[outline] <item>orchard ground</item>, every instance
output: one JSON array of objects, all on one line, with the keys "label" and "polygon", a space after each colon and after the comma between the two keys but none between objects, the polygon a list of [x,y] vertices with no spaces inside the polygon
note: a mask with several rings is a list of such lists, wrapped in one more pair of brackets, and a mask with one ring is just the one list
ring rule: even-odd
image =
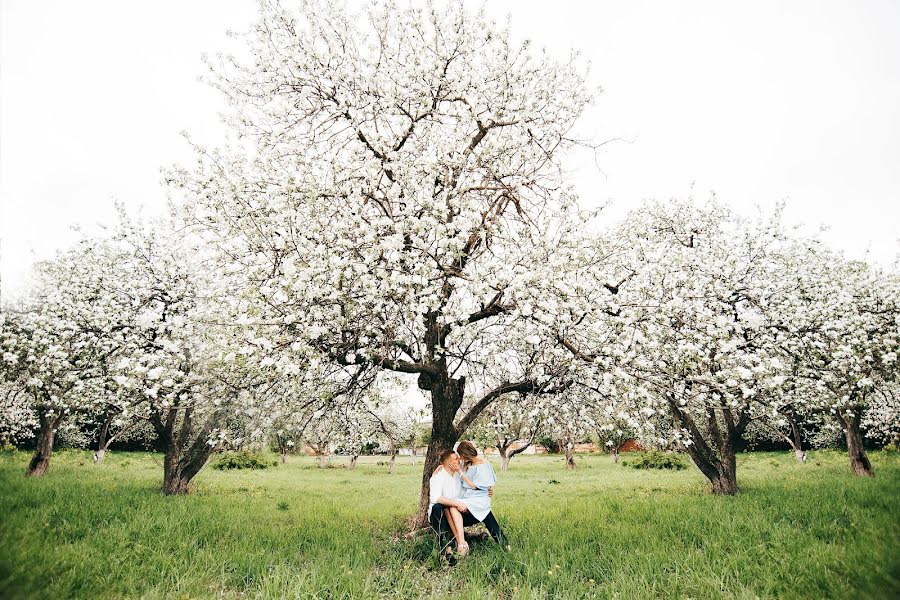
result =
[{"label": "orchard ground", "polygon": [[900,598],[900,456],[873,452],[876,478],[856,478],[849,473],[846,455],[835,451],[812,452],[807,464],[797,464],[789,453],[754,453],[739,455],[740,494],[735,497],[710,497],[703,477],[692,467],[683,471],[640,471],[613,464],[607,456],[579,456],[577,471],[565,471],[562,456],[516,457],[508,473],[501,473],[493,506],[513,544],[510,553],[486,542],[453,569],[439,563],[431,535],[406,539],[408,517],[415,511],[422,466],[405,457],[391,476],[375,457],[362,458],[357,469],[316,469],[312,457],[289,457],[287,464],[260,471],[219,471],[206,467],[196,479],[191,496],[165,498],[160,492],[161,455],[112,452],[101,465],[92,464],[89,452],[56,452],[47,477],[24,478],[27,453],[2,453],[0,462],[0,598],[204,598],[208,597],[317,598],[606,598]]}]

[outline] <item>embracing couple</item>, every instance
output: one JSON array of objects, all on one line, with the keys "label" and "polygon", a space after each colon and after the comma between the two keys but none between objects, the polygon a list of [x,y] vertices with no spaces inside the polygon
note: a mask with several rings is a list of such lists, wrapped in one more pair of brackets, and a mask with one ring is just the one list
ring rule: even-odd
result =
[{"label": "embracing couple", "polygon": [[430,479],[429,523],[438,534],[442,552],[452,559],[452,546],[455,542],[456,553],[464,557],[470,550],[464,534],[464,527],[483,522],[492,538],[505,548],[507,543],[491,510],[491,498],[496,477],[491,464],[479,455],[474,445],[467,441],[462,441],[455,450],[446,450],[439,457],[440,464]]}]

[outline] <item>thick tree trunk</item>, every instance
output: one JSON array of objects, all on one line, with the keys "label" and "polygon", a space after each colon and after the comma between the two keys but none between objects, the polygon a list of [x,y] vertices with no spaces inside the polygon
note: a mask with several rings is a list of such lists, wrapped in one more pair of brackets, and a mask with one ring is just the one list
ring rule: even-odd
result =
[{"label": "thick tree trunk", "polygon": [[190,490],[190,484],[193,478],[202,468],[206,463],[212,451],[212,447],[205,443],[205,440],[197,439],[188,450],[173,446],[168,447],[164,455],[164,470],[163,493],[167,495],[179,495],[188,494]]},{"label": "thick tree trunk", "polygon": [[699,469],[709,480],[712,493],[716,495],[735,495],[738,489],[736,475],[736,454],[731,444],[726,444],[719,450],[720,456],[716,457],[703,451],[697,444],[690,444],[687,449],[692,460]]},{"label": "thick tree trunk", "polygon": [[874,476],[874,471],[864,448],[863,439],[860,427],[861,417],[858,410],[854,416],[846,418],[838,414],[838,419],[844,430],[851,470],[856,475],[870,477]]},{"label": "thick tree trunk", "polygon": [[707,435],[705,436],[689,413],[681,410],[673,398],[668,398],[668,404],[677,426],[687,429],[691,436],[691,444],[686,446],[693,462],[709,481],[712,493],[718,495],[735,495],[738,490],[736,475],[736,448],[749,420],[749,414],[739,414],[736,422],[730,409],[723,407],[720,414],[725,427],[723,431],[719,425],[719,416],[713,407],[707,408]]},{"label": "thick tree trunk", "polygon": [[725,452],[729,456],[724,456],[717,466],[718,475],[711,480],[711,485],[712,493],[716,495],[736,495],[738,490],[736,475],[736,457],[734,451],[730,449]]},{"label": "thick tree trunk", "polygon": [[505,472],[508,471],[511,458],[511,456],[505,452],[501,452],[501,471]]},{"label": "thick tree trunk", "polygon": [[62,415],[54,417],[48,417],[39,413],[39,419],[40,427],[37,438],[35,450],[25,475],[35,477],[42,476],[48,471],[53,450],[55,434],[63,419]]},{"label": "thick tree trunk", "polygon": [[358,455],[352,455],[350,458],[349,469],[355,469],[357,465]]},{"label": "thick tree trunk", "polygon": [[388,474],[393,474],[395,466],[396,456],[397,453],[395,445],[392,442],[389,450],[390,454],[390,458],[388,464]]},{"label": "thick tree trunk", "polygon": [[323,453],[318,453],[318,468],[326,468],[327,462],[328,464],[328,455],[327,455]]},{"label": "thick tree trunk", "polygon": [[[453,449],[460,435],[454,424],[454,420],[457,412],[462,403],[465,382],[465,378],[455,379],[445,378],[440,381],[430,381],[425,388],[431,391],[432,401],[432,423],[431,438],[427,448],[424,462],[419,504],[416,519],[417,526],[424,527],[428,525],[428,514],[430,479],[439,462],[439,456],[444,450]],[[424,386],[420,377],[420,387]]]},{"label": "thick tree trunk", "polygon": [[94,462],[97,464],[102,463],[105,457],[106,448],[105,446],[100,448],[94,452]]},{"label": "thick tree trunk", "polygon": [[282,449],[280,453],[280,459],[282,464],[286,464],[287,453],[286,449]]},{"label": "thick tree trunk", "polygon": [[565,461],[566,469],[572,470],[576,469],[576,465],[574,457],[574,445],[567,443],[564,447],[565,457]]},{"label": "thick tree trunk", "polygon": [[211,416],[198,431],[194,431],[192,419],[192,408],[184,409],[182,421],[177,433],[175,433],[175,416],[168,416],[165,425],[159,417],[152,421],[159,435],[164,451],[164,465],[163,494],[168,495],[181,495],[189,493],[191,481],[207,462],[213,450],[213,446],[208,443],[208,438],[223,413],[217,413]]},{"label": "thick tree trunk", "polygon": [[189,493],[189,488],[190,480],[184,477],[180,470],[179,449],[172,444],[166,451],[164,455],[164,472],[163,491],[164,495],[183,495]]},{"label": "thick tree trunk", "polygon": [[614,447],[610,452],[612,461],[615,463],[618,463],[620,457],[618,449]]}]

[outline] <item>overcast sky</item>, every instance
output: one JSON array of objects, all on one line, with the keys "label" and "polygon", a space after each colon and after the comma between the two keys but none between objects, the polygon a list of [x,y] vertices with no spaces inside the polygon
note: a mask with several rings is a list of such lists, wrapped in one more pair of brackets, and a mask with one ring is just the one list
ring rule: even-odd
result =
[{"label": "overcast sky", "polygon": [[[593,79],[605,89],[584,124],[598,139],[621,138],[627,141],[609,144],[598,157],[599,168],[586,156],[573,162],[573,178],[585,203],[612,202],[611,220],[644,198],[715,194],[747,213],[786,198],[790,222],[830,226],[825,239],[856,257],[869,250],[875,260],[888,263],[900,252],[900,4],[895,0],[707,2],[565,1],[487,0],[488,10],[501,18],[511,13],[514,32],[558,54],[577,47],[592,61]],[[203,70],[200,55],[228,48],[227,29],[245,30],[255,14],[255,2],[214,0],[83,1],[0,0],[0,221],[2,286],[5,293],[21,288],[33,258],[45,258],[75,238],[70,227],[112,221],[114,200],[155,214],[164,207],[165,193],[159,182],[159,167],[191,158],[180,131],[185,130],[202,143],[220,140],[219,98],[196,78]]]}]

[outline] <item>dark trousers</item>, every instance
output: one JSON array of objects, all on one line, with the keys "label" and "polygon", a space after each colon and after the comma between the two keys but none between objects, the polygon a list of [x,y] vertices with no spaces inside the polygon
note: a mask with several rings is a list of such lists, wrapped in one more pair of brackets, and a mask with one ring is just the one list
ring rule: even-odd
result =
[{"label": "dark trousers", "polygon": [[[441,504],[435,504],[432,508],[429,518],[429,522],[432,528],[437,532],[441,549],[447,548],[453,540],[453,537],[445,511],[446,507]],[[506,541],[498,523],[492,512],[489,512],[487,516],[481,521],[474,517],[469,511],[462,513],[464,527],[471,526],[480,523],[484,524],[492,538],[498,543],[502,545],[506,545]]]}]

